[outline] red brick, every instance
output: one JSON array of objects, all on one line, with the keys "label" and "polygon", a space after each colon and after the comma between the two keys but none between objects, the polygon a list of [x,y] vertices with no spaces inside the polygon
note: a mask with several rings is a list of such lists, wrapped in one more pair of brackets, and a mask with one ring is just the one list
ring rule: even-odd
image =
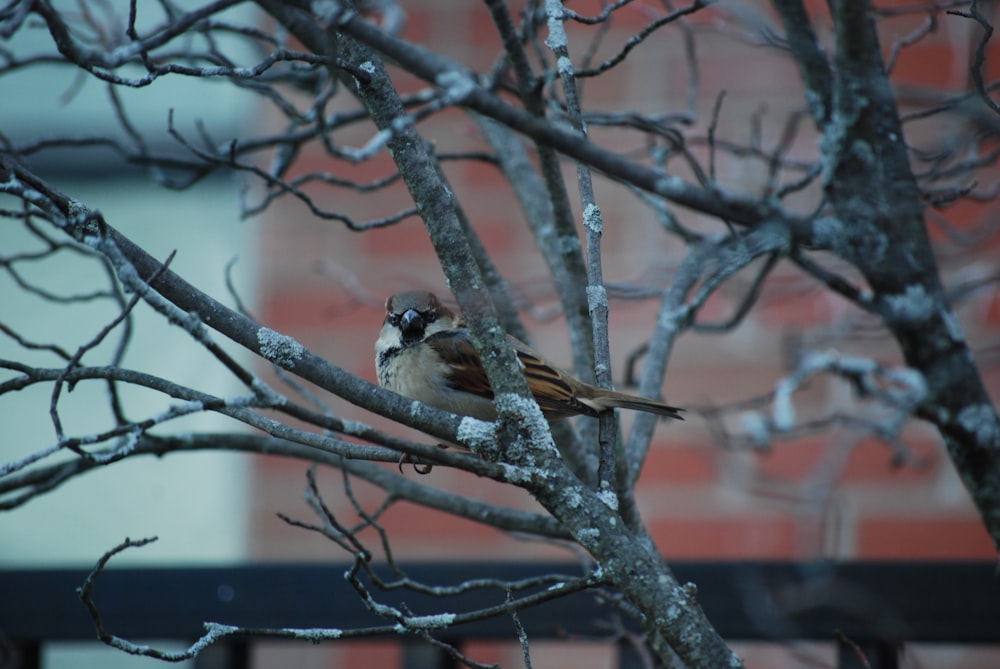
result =
[{"label": "red brick", "polygon": [[[996,39],[990,39],[987,43],[985,49],[983,69],[982,75],[985,81],[994,81],[1000,74],[1000,45]],[[981,34],[980,30],[977,25],[969,33],[968,38],[978,42]],[[995,93],[992,98],[996,99]]]},{"label": "red brick", "polygon": [[638,486],[656,486],[666,484],[705,484],[714,482],[717,473],[715,448],[710,444],[661,444],[652,446],[639,478]]},{"label": "red brick", "polygon": [[659,297],[642,300],[634,300],[616,299],[612,294],[610,298],[609,311],[609,321],[610,335],[613,341],[616,333],[631,329],[645,330],[647,335],[655,324],[659,309]]},{"label": "red brick", "polygon": [[905,651],[906,662],[903,666],[916,668],[923,667],[960,667],[964,669],[996,669],[1000,664],[1000,649],[995,645],[976,646],[935,643],[907,643]]},{"label": "red brick", "polygon": [[805,0],[804,4],[810,16],[814,18],[819,17],[825,18],[829,17],[829,6],[826,0]]},{"label": "red brick", "polygon": [[793,643],[783,642],[770,643],[757,641],[749,642],[734,641],[729,643],[730,648],[742,659],[744,667],[775,669],[802,669],[802,667],[838,667],[836,645],[832,643],[797,641]]},{"label": "red brick", "polygon": [[661,553],[668,559],[751,559],[784,558],[793,556],[795,551],[794,534],[794,522],[792,518],[779,516],[735,516],[723,518],[687,517],[651,522],[649,530]]},{"label": "red brick", "polygon": [[807,476],[814,471],[821,459],[825,450],[829,447],[825,438],[821,437],[806,437],[792,440],[783,440],[774,444],[769,450],[762,452],[756,460],[756,468],[759,476],[770,479],[791,480],[798,480]]},{"label": "red brick", "polygon": [[[397,171],[395,163],[384,148],[366,160],[355,162],[331,157],[328,153],[316,147],[310,146],[293,162],[285,178],[290,179],[314,172],[328,172],[333,175],[353,182],[365,184],[375,180],[389,177]],[[336,139],[337,145],[345,148],[358,149],[373,138],[377,131],[375,124],[363,123],[349,129],[339,131]],[[320,181],[315,181],[302,189],[313,193],[317,189],[334,188],[338,191],[351,192],[339,187],[328,187]]]},{"label": "red brick", "polygon": [[338,666],[337,659],[341,657],[340,653],[346,642],[332,641],[319,644],[307,643],[300,641],[270,641],[262,638],[249,645],[251,667],[296,667],[296,669],[324,669],[328,667]]},{"label": "red brick", "polygon": [[517,228],[508,220],[491,220],[479,217],[474,227],[481,243],[487,250],[493,259],[499,271],[506,276],[521,276],[527,259],[531,255],[530,242],[519,235],[521,230]]},{"label": "red brick", "polygon": [[403,666],[402,660],[403,652],[402,644],[383,639],[368,641],[351,641],[337,642],[339,652],[339,662],[331,666],[350,667],[398,667]]},{"label": "red brick", "polygon": [[[447,538],[456,538],[465,541],[499,541],[501,538],[496,529],[484,524],[471,521],[447,513],[405,502],[398,502],[391,507],[379,518],[379,523],[393,540],[421,539],[431,544]],[[438,473],[433,472],[423,478],[434,476]]]},{"label": "red brick", "polygon": [[[434,153],[440,155],[454,152],[487,151],[489,148],[484,140],[476,123],[469,115],[454,108],[449,108],[438,113],[421,123],[419,129],[422,136],[433,145]],[[447,174],[462,170],[465,165],[481,161],[464,158],[457,159],[442,159],[441,164]],[[459,194],[458,199],[464,203],[465,198]]]},{"label": "red brick", "polygon": [[[533,666],[551,669],[604,669],[617,666],[617,645],[609,640],[597,639],[589,641],[570,638],[565,638],[552,641],[532,641],[530,645],[530,655]],[[520,667],[525,665],[522,653],[518,653],[502,667]],[[559,629],[559,620],[551,620],[553,628]],[[516,647],[512,650],[521,650]]]},{"label": "red brick", "polygon": [[[629,34],[624,39],[670,13],[663,5],[649,2],[632,2],[611,13],[611,24],[617,29],[628,28]],[[704,24],[719,20],[721,12],[709,5],[700,10],[686,16],[684,20],[691,24]],[[599,16],[602,5],[597,3],[572,3],[569,7],[585,18],[594,18]],[[567,21],[567,31],[571,33],[574,26],[581,31],[586,27],[594,31],[594,26],[587,26],[571,21]],[[670,34],[666,31],[675,30],[672,26],[664,26],[659,29],[663,34]]]},{"label": "red brick", "polygon": [[995,211],[995,203],[976,201],[968,198],[964,198],[948,204],[943,208],[929,212],[927,219],[929,232],[932,243],[953,245],[949,234],[959,233],[972,234],[976,239],[974,250],[980,254],[991,253],[1000,246],[1000,234],[995,232],[987,237],[981,239],[983,227],[991,225]]},{"label": "red brick", "polygon": [[[761,393],[762,389],[770,389],[781,375],[776,362],[763,354],[754,365],[736,360],[724,353],[717,355],[714,361],[700,357],[701,351],[686,353],[700,343],[694,338],[682,338],[678,343],[676,353],[671,360],[664,387],[664,393],[669,401],[683,407],[690,407],[698,405],[720,406],[726,403],[742,401]],[[693,416],[685,421],[694,426],[697,417]],[[623,366],[618,374],[625,374]]]},{"label": "red brick", "polygon": [[1000,286],[996,286],[991,289],[983,291],[976,299],[975,313],[980,323],[990,326],[1000,326]]},{"label": "red brick", "polygon": [[743,292],[726,294],[722,291],[714,291],[698,310],[695,322],[700,325],[708,325],[721,324],[731,320],[739,308],[744,296]]},{"label": "red brick", "polygon": [[[493,52],[494,57],[501,52],[503,45],[495,24],[484,4],[474,3],[462,3],[449,9],[449,16],[446,25],[453,26],[464,25],[462,33],[468,44],[481,48],[485,47]],[[508,11],[511,15],[515,24],[518,25],[521,8],[512,6],[508,2]]]},{"label": "red brick", "polygon": [[410,42],[426,44],[431,32],[431,26],[440,19],[433,10],[431,5],[425,5],[421,3],[410,3],[405,7],[406,19],[400,38]]},{"label": "red brick", "polygon": [[366,255],[395,256],[435,257],[435,252],[427,232],[419,218],[414,217],[390,226],[366,231],[363,235],[364,246]]},{"label": "red brick", "polygon": [[523,656],[519,644],[508,642],[474,640],[462,644],[461,650],[466,656],[475,661],[488,665],[495,665],[503,667],[516,666],[523,663]]},{"label": "red brick", "polygon": [[896,458],[888,445],[875,439],[870,439],[861,442],[853,448],[842,474],[842,480],[849,483],[885,482],[890,483],[907,483],[931,481],[943,462],[947,464],[947,459],[941,447],[936,442],[914,439],[908,439],[905,444],[913,460],[901,462]]},{"label": "red brick", "polygon": [[[477,160],[468,160],[461,163],[461,172],[460,176],[463,183],[469,187],[487,189],[506,189],[509,194],[510,185],[497,165],[488,162]],[[446,173],[450,173],[454,167],[445,162],[444,167]],[[512,194],[508,197],[513,198]]]},{"label": "red brick", "polygon": [[[942,90],[954,89],[964,85],[964,81],[956,80],[956,74],[965,75],[965,69],[956,68],[955,58],[957,45],[950,44],[924,39],[917,43],[900,49],[890,76],[894,83],[926,86]],[[887,41],[886,46],[892,43]]]},{"label": "red brick", "polygon": [[304,288],[268,292],[260,298],[260,317],[267,326],[285,333],[299,333],[307,329],[321,329],[332,331],[339,326],[338,320],[360,320],[375,323],[373,332],[377,332],[378,327],[384,315],[384,311],[380,305],[358,304],[353,302],[341,292],[336,290],[310,291]]},{"label": "red brick", "polygon": [[863,558],[890,559],[918,558],[925,559],[996,559],[996,551],[986,531],[978,518],[966,516],[940,516],[930,517],[874,517],[864,518],[859,521],[857,532],[856,556]]},{"label": "red brick", "polygon": [[[371,341],[382,317],[377,304],[343,317],[343,295],[335,289],[329,292],[303,266],[319,257],[345,255],[366,286],[411,280],[441,283],[434,252],[417,218],[355,238],[336,223],[315,222],[303,206],[287,198],[270,213],[284,225],[265,227],[265,253],[284,257],[263,263],[289,262],[292,269],[275,269],[270,284],[264,281],[262,314],[270,325],[309,342],[321,342],[330,359],[371,379]],[[753,355],[722,339],[682,338],[665,385],[668,398],[679,403],[744,399],[767,387],[780,375],[778,346],[769,331],[755,340]],[[794,554],[796,525],[792,519],[745,508],[720,518],[694,503],[652,525],[661,546],[671,557],[787,557]],[[444,163],[457,195],[500,266],[518,283],[542,270],[533,252],[517,253],[529,235],[521,223],[521,214],[495,168],[471,161]],[[747,128],[738,93],[750,87],[767,96],[770,109],[763,131],[765,145],[773,142],[779,132],[771,126],[789,100],[800,106],[799,80],[788,62],[779,63],[764,92],[746,70],[776,60],[762,52],[745,62],[746,47],[728,38],[709,35],[702,48],[704,78],[710,95],[723,85],[729,92],[718,132],[726,137],[744,138]],[[553,548],[512,542],[490,528],[404,503],[389,509],[383,520],[400,552],[431,556],[533,556]],[[273,517],[277,509],[311,520],[301,500],[305,468],[301,462],[275,459],[258,467],[254,507],[257,530],[253,536],[274,556],[329,556],[338,550],[319,535],[288,527]],[[660,88],[683,92],[688,73],[675,42],[653,38],[608,79],[586,82],[586,96],[600,108],[616,109],[621,100],[635,100],[631,86],[647,85],[635,107],[661,102]],[[940,528],[887,516],[864,521],[858,531],[860,551],[876,556],[915,552],[903,539],[925,549],[943,550],[941,542],[964,553],[992,548],[973,518],[932,517]],[[499,41],[484,8],[476,6],[429,10],[413,5],[404,38],[428,42],[478,64],[490,61]],[[695,416],[686,423],[658,430],[657,437],[683,441],[655,447],[639,481],[650,496],[676,484],[701,492],[717,480],[717,451],[674,428],[701,429]],[[837,321],[846,305],[787,273],[771,286],[751,320],[771,330]],[[656,256],[648,233],[630,218],[638,208],[599,199],[606,212],[608,277],[638,271],[634,261],[666,263],[677,254],[664,243]],[[943,455],[933,441],[916,443],[919,453],[937,457],[930,469],[893,469],[887,447],[871,441],[854,448],[844,464],[843,480],[850,484],[906,482],[914,500],[925,490],[916,484],[936,477]],[[819,439],[780,444],[755,461],[763,477],[797,481],[820,465],[827,443]],[[316,185],[307,190],[319,200],[360,219],[392,213],[410,204],[404,188],[396,184],[372,203],[348,190]],[[927,73],[935,81],[945,81],[956,56],[942,36],[960,34],[941,31],[915,47],[904,49],[895,73],[901,81],[924,71],[923,57],[935,58]],[[616,303],[611,309],[616,375],[622,371],[620,352],[647,335],[656,317],[657,298],[634,307]],[[474,124],[459,112],[446,112],[421,122],[421,132],[442,151],[485,148]],[[328,170],[365,182],[391,174],[395,169],[385,152],[359,166],[332,160],[321,151],[309,150],[294,171]],[[523,492],[504,498],[500,486],[440,469],[419,481],[526,509]],[[663,12],[657,4],[633,3],[617,11],[600,57],[616,52],[627,37]],[[989,216],[989,205],[962,201],[938,213],[966,232]],[[740,293],[727,287],[714,295],[699,318],[714,321],[727,317]],[[337,490],[338,475],[323,473],[321,484],[336,512],[355,518]],[[743,192],[755,174],[719,163],[720,178]],[[360,147],[375,132],[368,123],[338,132],[337,141]],[[634,147],[635,137],[593,129],[602,142],[624,152]],[[985,324],[1000,323],[1000,299],[995,292],[984,301],[981,313]],[[885,46],[923,20],[921,16],[886,26]],[[569,24],[574,58],[596,29]],[[377,507],[383,493],[355,484],[366,509]],[[805,406],[822,404],[824,383],[800,396]],[[825,0],[806,1],[820,27],[828,13]],[[720,223],[688,213],[685,223],[717,230]],[[385,666],[390,658],[358,659],[348,666]],[[813,148],[814,137],[804,132],[793,154],[802,159],[798,146]],[[627,71],[633,63],[651,62],[652,72]],[[554,357],[565,353],[558,343],[541,347]],[[363,419],[399,432],[405,431],[366,414]],[[574,3],[579,12],[594,14],[600,6]],[[286,210],[303,223],[290,227],[280,213]],[[994,392],[1000,392],[1000,376],[985,374]],[[894,533],[903,537],[886,548],[879,540]],[[708,149],[694,144],[691,150],[704,162]],[[1000,59],[989,55],[988,68],[1000,67]],[[425,86],[394,70],[410,86]],[[572,165],[567,161],[564,172],[572,184]],[[677,33],[674,27],[665,27],[659,36]],[[690,177],[681,163],[671,167]],[[714,16],[699,11],[695,21]],[[372,328],[366,334],[352,320]],[[557,340],[565,343],[562,323]],[[442,11],[454,21],[441,22]],[[996,39],[988,48],[1000,50]]]},{"label": "red brick", "polygon": [[791,326],[802,328],[819,325],[823,325],[842,318],[846,311],[853,308],[847,301],[813,282],[805,282],[800,279],[793,283],[789,281],[769,282],[765,288],[758,305],[754,312],[754,318],[763,325],[774,328],[783,328]]},{"label": "red brick", "polygon": [[[875,439],[866,440],[854,445],[843,443],[829,435],[819,435],[790,440],[784,440],[777,443],[768,451],[761,453],[757,461],[757,473],[766,478],[782,480],[801,480],[816,472],[818,466],[840,466],[839,480],[848,483],[865,483],[879,481],[890,483],[910,483],[930,480],[934,475],[940,456],[940,449],[933,443],[922,441],[911,441],[907,445],[916,460],[912,462],[896,463],[889,446]],[[851,449],[845,460],[838,454],[832,453],[830,449]]]},{"label": "red brick", "polygon": [[994,406],[1000,406],[1000,368],[994,367],[981,370],[981,374],[984,384]]}]

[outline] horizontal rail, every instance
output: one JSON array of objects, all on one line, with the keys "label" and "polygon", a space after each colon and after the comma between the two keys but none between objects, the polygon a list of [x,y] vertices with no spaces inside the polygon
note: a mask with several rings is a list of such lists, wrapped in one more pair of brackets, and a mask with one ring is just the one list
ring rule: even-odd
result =
[{"label": "horizontal rail", "polygon": [[[856,641],[1000,643],[1000,580],[994,563],[980,562],[721,562],[717,563],[673,563],[672,568],[679,581],[694,583],[706,614],[723,637],[732,640],[835,640],[839,634]],[[210,621],[253,628],[353,628],[387,623],[369,612],[344,578],[347,565],[258,565],[254,566],[108,569],[100,575],[93,593],[108,632],[130,639],[196,639],[203,631],[202,622]],[[88,573],[86,569],[24,569],[0,571],[0,633],[13,643],[93,639],[96,631],[76,592]],[[558,638],[588,634],[607,635],[611,608],[590,593],[582,592],[523,610],[518,614],[529,638]],[[429,585],[452,585],[478,578],[517,580],[553,573],[580,575],[578,563],[467,563],[423,563],[403,565],[408,577]],[[376,600],[393,605],[403,601],[415,615],[469,611],[502,603],[508,594],[501,588],[488,588],[448,598],[436,598],[407,591],[375,592]],[[512,637],[510,618],[501,617],[435,632],[442,639],[496,639]]]}]

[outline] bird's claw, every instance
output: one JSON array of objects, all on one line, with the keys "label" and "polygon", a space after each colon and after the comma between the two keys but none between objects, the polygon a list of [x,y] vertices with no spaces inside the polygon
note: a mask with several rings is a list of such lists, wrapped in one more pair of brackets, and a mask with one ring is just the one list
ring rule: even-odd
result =
[{"label": "bird's claw", "polygon": [[[414,470],[417,474],[424,475],[428,474],[433,470],[433,465],[429,463],[414,462],[411,454],[407,453],[403,453],[398,462],[398,468],[401,474],[403,474],[403,465],[409,463],[413,465]],[[438,447],[444,449],[448,448],[448,444],[438,443]]]}]

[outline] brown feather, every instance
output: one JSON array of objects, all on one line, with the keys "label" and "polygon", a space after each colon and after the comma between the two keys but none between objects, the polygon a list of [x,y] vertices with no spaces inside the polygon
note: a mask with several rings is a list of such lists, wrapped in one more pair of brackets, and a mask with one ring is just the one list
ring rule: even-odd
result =
[{"label": "brown feather", "polygon": [[484,368],[464,328],[440,331],[430,336],[423,341],[437,352],[450,368],[447,378],[448,384],[451,388],[491,399],[494,395]]}]

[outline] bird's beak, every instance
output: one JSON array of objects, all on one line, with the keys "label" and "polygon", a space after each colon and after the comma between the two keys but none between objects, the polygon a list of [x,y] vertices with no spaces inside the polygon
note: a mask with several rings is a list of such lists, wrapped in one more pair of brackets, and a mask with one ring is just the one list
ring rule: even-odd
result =
[{"label": "bird's beak", "polygon": [[420,340],[423,336],[425,327],[424,319],[417,310],[410,309],[403,313],[400,320],[400,329],[404,343],[413,343]]}]

